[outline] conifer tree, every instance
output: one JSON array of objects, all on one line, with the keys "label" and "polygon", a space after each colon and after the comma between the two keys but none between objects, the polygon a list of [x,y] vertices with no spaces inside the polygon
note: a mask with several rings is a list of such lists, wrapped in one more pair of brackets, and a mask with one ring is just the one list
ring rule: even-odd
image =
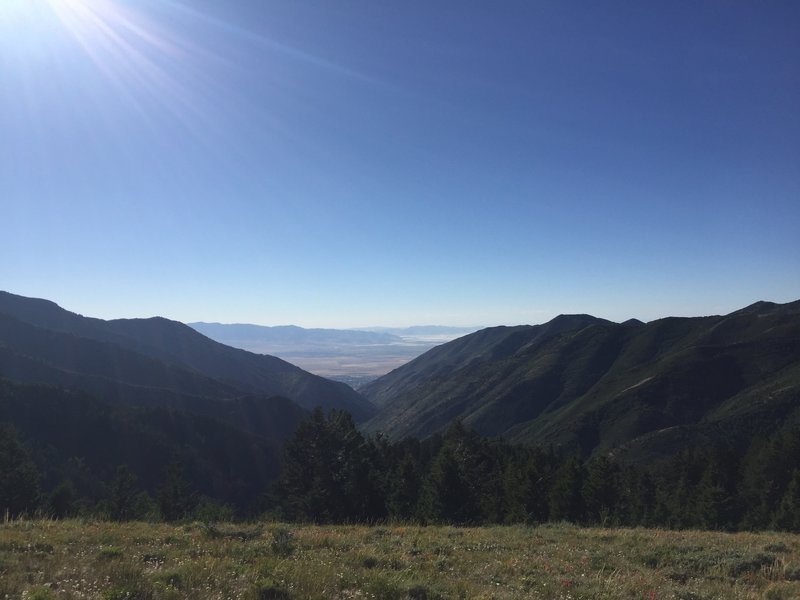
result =
[{"label": "conifer tree", "polygon": [[420,493],[421,479],[417,462],[413,455],[407,451],[403,455],[399,462],[390,473],[387,485],[387,508],[391,517],[403,520],[408,520],[415,516]]},{"label": "conifer tree", "polygon": [[72,515],[77,494],[74,486],[70,480],[64,480],[50,493],[47,502],[50,513],[55,519],[62,519]]},{"label": "conifer tree", "polygon": [[476,521],[477,505],[470,483],[466,478],[456,454],[455,449],[449,445],[445,445],[440,451],[432,465],[426,484],[421,516],[431,521],[462,524]]},{"label": "conifer tree", "polygon": [[13,517],[26,512],[32,512],[36,509],[39,497],[39,473],[25,448],[20,442],[16,431],[12,426],[0,424],[0,511]]},{"label": "conifer tree", "polygon": [[185,476],[184,468],[179,459],[175,458],[166,466],[162,483],[158,491],[157,499],[158,505],[162,518],[167,521],[173,521],[185,518],[192,513],[198,502],[198,498]]},{"label": "conifer tree", "polygon": [[502,493],[503,509],[502,513],[503,521],[507,523],[518,523],[527,522],[529,518],[527,502],[530,494],[530,481],[525,468],[525,463],[519,460],[508,460],[504,468],[501,487]]},{"label": "conifer tree", "polygon": [[709,463],[695,489],[692,508],[693,518],[693,525],[706,529],[730,528],[730,510],[732,502],[724,487],[722,475],[719,465],[715,460],[711,460]]},{"label": "conifer tree", "polygon": [[566,520],[573,522],[580,522],[584,516],[584,510],[582,494],[584,472],[581,462],[577,457],[573,456],[565,461],[556,471],[549,495],[549,515],[551,520],[556,521]]},{"label": "conifer tree", "polygon": [[308,419],[300,424],[294,436],[285,445],[282,472],[273,489],[280,510],[284,518],[295,520],[309,520],[317,522],[333,522],[375,520],[385,517],[385,499],[376,465],[378,452],[375,446],[361,435],[348,412],[334,410],[326,417],[323,411],[317,407]]},{"label": "conifer tree", "polygon": [[526,496],[527,520],[534,523],[539,523],[547,521],[550,515],[550,489],[557,465],[557,459],[551,447],[546,452],[539,449],[534,449],[529,456],[525,465],[527,484]]},{"label": "conifer tree", "polygon": [[114,479],[110,482],[108,503],[109,511],[109,518],[115,521],[128,521],[136,518],[137,495],[139,491],[137,485],[138,479],[135,474],[131,471],[127,465],[121,465],[117,467]]},{"label": "conifer tree", "polygon": [[585,472],[585,478],[582,488],[582,494],[588,522],[598,523],[610,518],[617,506],[618,496],[618,483],[617,479],[618,471],[615,465],[611,463],[607,457],[601,456],[589,462]]},{"label": "conifer tree", "polygon": [[796,533],[800,532],[800,469],[794,468],[792,472],[791,478],[786,490],[782,497],[774,519],[774,526],[779,529]]}]

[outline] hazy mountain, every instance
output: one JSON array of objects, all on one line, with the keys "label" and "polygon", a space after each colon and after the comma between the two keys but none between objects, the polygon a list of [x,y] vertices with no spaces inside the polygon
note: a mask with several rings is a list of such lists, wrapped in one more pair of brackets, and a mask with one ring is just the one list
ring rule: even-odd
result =
[{"label": "hazy mountain", "polygon": [[266,345],[285,346],[338,346],[387,344],[398,343],[402,341],[400,337],[389,333],[340,329],[322,329],[316,328],[308,329],[292,325],[282,326],[264,326],[249,324],[229,324],[196,322],[187,324],[204,335],[219,342],[238,347],[244,347],[243,344],[249,344],[255,347]]},{"label": "hazy mountain", "polygon": [[0,375],[24,381],[38,381],[71,385],[88,390],[100,397],[143,403],[159,403],[171,397],[174,406],[186,407],[187,398],[202,405],[196,398],[229,399],[248,394],[262,396],[284,396],[307,408],[319,405],[328,408],[342,408],[351,412],[357,420],[375,414],[372,405],[348,386],[313,375],[279,358],[255,354],[223,345],[206,337],[184,324],[162,318],[105,320],[84,317],[65,310],[50,301],[27,298],[0,291]]},{"label": "hazy mountain", "polygon": [[247,324],[226,324],[197,322],[188,324],[201,333],[221,343],[253,352],[278,356],[311,372],[339,381],[347,382],[355,388],[408,362],[436,345],[475,330],[471,329],[433,326],[412,327],[403,329],[379,328],[372,330],[308,329],[291,325],[287,326],[269,327]]},{"label": "hazy mountain", "polygon": [[421,326],[399,327],[373,327],[360,329],[360,331],[390,334],[402,339],[415,338],[446,338],[450,340],[479,330],[482,327],[459,327],[432,325],[425,325]]},{"label": "hazy mountain", "polygon": [[634,320],[619,324],[585,315],[562,315],[543,325],[488,328],[435,348],[361,389],[381,410],[366,426],[367,431],[383,431],[395,438],[410,435],[425,436],[443,429],[457,416],[483,434],[503,436],[514,441],[576,446],[586,453],[596,449],[635,448],[642,456],[651,451],[670,451],[684,444],[715,436],[740,437],[744,443],[755,431],[771,429],[800,417],[800,301],[783,305],[761,302],[726,316],[663,319],[646,324]]}]

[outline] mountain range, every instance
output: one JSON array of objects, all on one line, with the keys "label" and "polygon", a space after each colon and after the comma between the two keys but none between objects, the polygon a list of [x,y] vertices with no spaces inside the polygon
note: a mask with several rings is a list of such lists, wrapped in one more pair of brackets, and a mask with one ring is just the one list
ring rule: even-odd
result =
[{"label": "mountain range", "polygon": [[682,447],[717,440],[746,444],[756,432],[770,432],[800,420],[800,301],[781,305],[762,301],[725,316],[662,319],[645,324],[634,320],[619,324],[586,315],[562,315],[543,325],[488,328],[437,347],[359,390],[378,407],[378,413],[363,426],[370,432],[382,432],[395,439],[410,436],[424,437],[444,430],[456,417],[485,436],[499,436],[520,443],[551,444],[587,455],[596,452],[626,452],[640,458],[673,452]]},{"label": "mountain range", "polygon": [[0,292],[0,422],[11,422],[32,448],[50,484],[65,476],[93,494],[120,464],[128,464],[152,492],[158,465],[177,455],[187,466],[197,488],[215,498],[234,501],[257,494],[277,472],[281,445],[315,406],[348,410],[364,431],[400,439],[409,436],[422,438],[442,432],[457,419],[481,434],[588,456],[602,454],[637,462],[672,454],[683,448],[713,444],[747,446],[757,435],[768,435],[800,421],[800,301],[784,304],[759,302],[728,315],[615,323],[588,315],[562,315],[542,325],[486,328],[437,346],[356,391],[346,385],[313,375],[279,358],[224,346],[184,324],[162,318],[101,320],[68,312],[52,302]]},{"label": "mountain range", "polygon": [[431,326],[416,326],[404,328],[340,329],[307,329],[292,325],[280,326],[265,326],[249,324],[230,324],[195,322],[188,325],[204,335],[226,345],[254,352],[277,356],[316,374],[348,383],[356,388],[402,365],[437,345],[474,331],[478,328]]},{"label": "mountain range", "polygon": [[341,329],[304,328],[293,325],[277,326],[265,326],[250,324],[232,324],[193,322],[189,326],[208,337],[235,347],[242,347],[247,349],[246,344],[254,347],[275,346],[306,347],[321,346],[382,345],[402,342],[402,337],[384,332]]}]

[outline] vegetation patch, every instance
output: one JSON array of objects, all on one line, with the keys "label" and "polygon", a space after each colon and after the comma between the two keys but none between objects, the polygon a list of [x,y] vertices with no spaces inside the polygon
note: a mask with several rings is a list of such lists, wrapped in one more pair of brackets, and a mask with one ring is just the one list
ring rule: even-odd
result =
[{"label": "vegetation patch", "polygon": [[[13,521],[0,526],[0,598],[132,600],[175,600],[262,599],[325,600],[331,599],[440,600],[479,598],[498,600],[555,599],[624,599],[743,600],[800,598],[800,535],[787,533],[728,533],[650,529],[592,529],[569,525],[480,527],[466,528],[410,525],[354,526],[217,523],[220,536],[209,538],[202,524],[87,522],[69,521]],[[36,544],[48,544],[52,552],[20,551]]]}]

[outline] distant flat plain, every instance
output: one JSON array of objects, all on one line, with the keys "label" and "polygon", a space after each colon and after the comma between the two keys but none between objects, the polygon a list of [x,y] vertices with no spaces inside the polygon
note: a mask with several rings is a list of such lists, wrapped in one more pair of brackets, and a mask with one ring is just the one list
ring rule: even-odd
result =
[{"label": "distant flat plain", "polygon": [[188,323],[191,327],[219,342],[255,353],[277,356],[312,373],[347,383],[355,387],[362,385],[403,365],[434,347],[480,329],[476,327],[459,328],[433,326],[402,328],[374,328],[365,330],[304,329],[292,326],[280,327],[269,327],[253,325],[229,325],[205,323]]}]

